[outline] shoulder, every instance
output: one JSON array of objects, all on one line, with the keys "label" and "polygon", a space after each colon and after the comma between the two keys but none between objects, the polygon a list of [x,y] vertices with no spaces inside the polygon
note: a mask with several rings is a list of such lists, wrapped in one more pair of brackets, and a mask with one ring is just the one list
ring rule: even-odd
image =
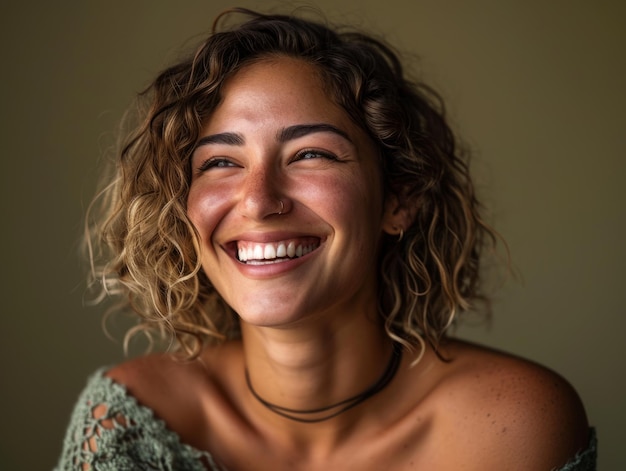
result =
[{"label": "shoulder", "polygon": [[176,431],[196,415],[198,403],[194,394],[200,388],[198,384],[202,377],[202,365],[196,361],[188,361],[170,354],[158,353],[135,358],[115,366],[106,372],[105,376],[124,388],[139,404],[153,411],[156,417],[165,421],[170,427]]},{"label": "shoulder", "polygon": [[106,371],[105,376],[122,385],[135,397],[141,402],[147,405],[157,404],[163,401],[167,402],[184,397],[186,403],[193,398],[196,392],[209,390],[225,381],[238,349],[236,345],[225,344],[220,346],[207,347],[198,358],[188,359],[182,355],[171,353],[157,353],[138,357],[117,365]]},{"label": "shoulder", "polygon": [[[450,435],[458,439],[457,444],[466,448],[462,456],[472,456],[471,462],[484,463],[484,469],[504,468],[509,469],[550,469],[559,467],[587,447],[589,440],[589,429],[584,408],[578,394],[566,380],[551,370],[530,361],[485,348],[461,342],[451,342],[445,350],[451,361],[443,367],[445,372],[436,393],[445,405],[438,414]],[[514,463],[517,468],[510,467]]]},{"label": "shoulder", "polygon": [[[197,470],[206,469],[201,458],[212,464],[211,456],[182,444],[180,439],[152,409],[141,404],[139,400],[129,392],[125,380],[130,378],[133,372],[144,371],[140,360],[133,360],[110,370],[100,369],[90,378],[75,407],[66,432],[61,453],[55,470],[98,469],[181,469]],[[142,381],[130,380],[130,384],[135,387]]]},{"label": "shoulder", "polygon": [[154,381],[169,376],[179,370],[181,365],[187,366],[192,362],[184,361],[183,357],[172,353],[153,353],[129,359],[119,364],[113,366],[105,372],[105,376],[109,377],[117,382],[129,385],[137,381]]},{"label": "shoulder", "polygon": [[232,373],[236,359],[237,347],[226,344],[222,346],[206,348],[200,357],[190,360],[171,354],[156,354],[140,357],[120,364],[106,372],[106,376],[122,386],[143,406],[149,409],[185,442],[197,448],[204,448],[203,439],[219,420],[220,411],[227,408],[232,399]]}]

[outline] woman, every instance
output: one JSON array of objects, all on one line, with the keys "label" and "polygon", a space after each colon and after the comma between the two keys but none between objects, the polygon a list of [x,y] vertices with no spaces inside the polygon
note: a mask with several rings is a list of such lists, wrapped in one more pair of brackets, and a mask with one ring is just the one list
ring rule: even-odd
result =
[{"label": "woman", "polygon": [[595,440],[576,392],[560,376],[528,361],[445,337],[446,330],[458,314],[481,302],[478,275],[481,249],[497,238],[480,217],[469,174],[435,96],[425,85],[409,83],[396,56],[382,43],[359,33],[339,33],[321,24],[298,18],[235,10],[249,18],[240,25],[214,32],[191,56],[161,73],[141,98],[146,106],[121,152],[114,181],[104,190],[103,220],[93,241],[106,245],[110,259],[92,270],[106,292],[122,296],[143,321],[136,330],[156,331],[176,345],[178,353],[150,354],[95,373],[79,400],[68,431],[59,469],[225,469],[229,470],[532,469],[595,469]]}]

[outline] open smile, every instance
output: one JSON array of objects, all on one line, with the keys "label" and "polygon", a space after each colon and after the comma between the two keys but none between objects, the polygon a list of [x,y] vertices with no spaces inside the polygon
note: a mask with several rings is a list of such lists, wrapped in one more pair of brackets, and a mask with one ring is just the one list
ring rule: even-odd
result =
[{"label": "open smile", "polygon": [[320,245],[320,238],[316,237],[307,237],[303,238],[291,239],[265,243],[239,240],[235,242],[235,256],[238,261],[247,264],[256,265],[278,263],[301,257],[316,250]]}]

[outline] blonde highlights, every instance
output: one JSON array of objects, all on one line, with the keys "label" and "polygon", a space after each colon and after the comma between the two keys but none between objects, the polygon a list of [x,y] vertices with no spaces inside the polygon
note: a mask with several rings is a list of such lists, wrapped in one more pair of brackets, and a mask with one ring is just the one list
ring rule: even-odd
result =
[{"label": "blonde highlights", "polygon": [[238,337],[239,329],[236,315],[213,288],[198,259],[199,236],[187,216],[186,205],[191,176],[190,159],[203,123],[221,100],[220,91],[225,81],[244,66],[271,56],[288,56],[307,61],[318,69],[330,97],[369,135],[379,150],[381,174],[386,194],[397,198],[400,205],[414,215],[401,240],[385,236],[379,256],[378,312],[389,336],[408,345],[436,345],[459,312],[469,309],[476,300],[484,299],[479,290],[481,248],[496,241],[495,233],[483,222],[465,158],[445,118],[444,108],[437,94],[423,84],[409,81],[396,54],[382,42],[359,32],[341,32],[323,24],[293,16],[260,14],[237,8],[232,13],[244,14],[248,20],[213,33],[187,58],[163,71],[139,97],[136,121],[122,143],[111,178],[90,210],[85,240],[91,262],[91,279],[104,294],[119,296],[125,306],[137,314],[140,322],[128,335],[146,330],[169,338],[190,357],[197,355],[204,344]]}]

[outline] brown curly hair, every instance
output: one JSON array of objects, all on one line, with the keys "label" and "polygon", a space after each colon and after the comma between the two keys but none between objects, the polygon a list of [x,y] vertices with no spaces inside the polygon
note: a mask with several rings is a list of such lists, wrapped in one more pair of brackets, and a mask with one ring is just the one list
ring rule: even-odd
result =
[{"label": "brown curly hair", "polygon": [[[408,345],[424,344],[425,340],[435,347],[458,311],[469,309],[474,301],[483,299],[479,291],[480,252],[486,243],[494,243],[497,235],[482,221],[466,161],[445,118],[442,100],[426,84],[408,81],[397,55],[384,42],[359,32],[340,30],[319,22],[295,16],[262,14],[243,9],[233,9],[219,16],[210,35],[191,56],[164,70],[138,98],[137,123],[126,137],[114,165],[113,178],[96,199],[88,217],[86,240],[91,262],[91,276],[105,294],[121,295],[124,304],[140,316],[140,323],[128,332],[127,338],[140,331],[166,334],[191,357],[198,354],[204,344],[239,336],[237,316],[212,287],[198,260],[199,238],[185,211],[191,176],[190,158],[203,124],[220,101],[220,91],[225,82],[244,66],[269,56],[289,56],[310,62],[320,71],[327,93],[371,138],[378,147],[385,192],[397,197],[401,205],[415,214],[412,224],[404,229],[403,239],[385,236],[379,256],[378,310],[389,336]],[[246,15],[246,21],[221,29],[218,20],[234,13]]]}]

